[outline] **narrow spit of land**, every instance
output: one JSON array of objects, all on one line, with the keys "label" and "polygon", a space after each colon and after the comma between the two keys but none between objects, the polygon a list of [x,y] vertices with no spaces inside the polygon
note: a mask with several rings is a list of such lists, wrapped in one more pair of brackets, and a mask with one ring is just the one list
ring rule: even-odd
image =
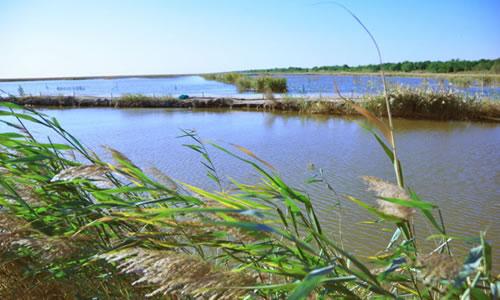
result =
[{"label": "narrow spit of land", "polygon": [[[266,108],[273,104],[278,104],[282,102],[281,100],[270,100],[255,98],[249,99],[233,97],[190,97],[186,99],[180,99],[172,97],[135,97],[131,98],[127,96],[114,98],[103,97],[75,96],[30,96],[26,97],[17,97],[5,98],[2,100],[24,106],[45,107],[103,107],[126,108],[245,108],[252,109]],[[341,100],[332,98],[325,101],[338,102]]]},{"label": "narrow spit of land", "polygon": [[[349,102],[338,98],[288,98],[266,99],[247,99],[232,97],[191,97],[187,99],[182,99],[170,97],[151,97],[140,95],[127,95],[117,98],[95,97],[53,96],[33,96],[4,98],[0,100],[28,107],[73,107],[144,108],[173,108],[196,109],[226,109],[264,111],[272,111],[295,112],[307,114],[323,114],[345,116],[359,115]],[[393,116],[410,119],[482,121],[489,122],[500,122],[500,101],[483,101],[465,98],[454,94],[425,94],[417,92],[407,92],[391,95]],[[384,100],[382,96],[372,96],[355,99],[357,103],[378,116],[384,116]]]}]

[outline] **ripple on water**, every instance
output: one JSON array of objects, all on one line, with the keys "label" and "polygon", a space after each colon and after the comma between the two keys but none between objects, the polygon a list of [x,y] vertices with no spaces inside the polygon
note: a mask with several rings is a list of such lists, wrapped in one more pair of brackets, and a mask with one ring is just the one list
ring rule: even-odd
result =
[{"label": "ripple on water", "polygon": [[[320,185],[308,186],[303,184],[308,175],[307,167],[311,162],[318,168],[323,168],[330,184],[341,194],[350,194],[373,204],[373,195],[366,192],[360,176],[367,175],[393,180],[391,164],[372,137],[351,119],[331,117],[306,117],[293,114],[276,114],[249,112],[192,111],[152,109],[56,109],[44,110],[47,114],[57,117],[63,126],[82,140],[86,145],[100,153],[105,152],[98,146],[106,144],[120,150],[138,164],[146,168],[153,165],[176,179],[206,187],[215,187],[207,179],[200,163],[200,157],[182,146],[187,140],[175,138],[180,134],[180,128],[196,129],[202,137],[230,147],[228,143],[240,144],[275,166],[288,183],[301,186],[310,194],[321,218],[332,235],[338,235],[339,218],[334,207],[335,197]],[[500,230],[497,219],[500,214],[500,126],[493,124],[454,122],[395,120],[396,134],[407,183],[426,200],[434,202],[441,207],[449,233],[458,236],[478,236],[479,231],[488,229],[488,237],[493,245],[500,245]],[[346,199],[342,199],[342,230],[346,248],[363,255],[373,254],[374,249],[383,249],[390,237],[390,232],[381,232],[381,227],[360,224],[362,221],[374,219]],[[236,160],[212,151],[214,159],[222,174],[255,182],[258,178],[253,171]],[[500,247],[494,247],[494,268],[500,271]],[[423,224],[418,228],[418,233],[425,237],[430,230]],[[456,252],[464,254],[467,245],[456,244]],[[42,136],[46,133],[40,128],[36,131]]]}]

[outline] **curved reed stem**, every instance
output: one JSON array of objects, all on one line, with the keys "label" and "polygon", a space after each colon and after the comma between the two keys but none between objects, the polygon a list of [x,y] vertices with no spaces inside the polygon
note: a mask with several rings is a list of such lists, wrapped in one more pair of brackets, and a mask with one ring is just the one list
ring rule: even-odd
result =
[{"label": "curved reed stem", "polygon": [[320,4],[332,4],[336,5],[340,7],[350,14],[362,27],[369,36],[373,43],[376,49],[379,60],[380,70],[383,86],[383,95],[384,95],[387,113],[390,133],[389,140],[394,159],[393,160],[393,165],[395,173],[398,186],[404,187],[400,167],[398,162],[397,149],[394,134],[394,130],[391,111],[390,106],[390,102],[386,80],[385,74],[383,68],[383,61],[380,49],[378,44],[376,40],[372,34],[369,30],[359,18],[348,8],[342,4],[338,2],[334,1],[325,1],[316,3],[315,5]]}]

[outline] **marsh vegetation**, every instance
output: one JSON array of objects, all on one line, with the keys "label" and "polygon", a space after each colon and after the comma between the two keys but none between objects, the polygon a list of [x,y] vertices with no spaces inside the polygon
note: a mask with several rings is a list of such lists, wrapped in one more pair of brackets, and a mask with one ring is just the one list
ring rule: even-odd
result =
[{"label": "marsh vegetation", "polygon": [[[213,143],[204,142],[194,131],[184,131],[180,134],[186,141],[186,146],[201,155],[208,176],[218,188],[209,190],[173,180],[166,174],[148,175],[118,150],[108,149],[115,163],[104,161],[86,148],[54,119],[38,112],[8,103],[2,103],[1,119],[11,130],[0,135],[1,204],[0,219],[2,230],[0,241],[1,260],[0,293],[4,298],[25,297],[29,298],[46,297],[66,298],[85,297],[114,298],[136,298],[145,294],[151,297],[235,299],[241,297],[302,299],[311,294],[327,297],[369,298],[373,297],[435,299],[443,297],[488,297],[498,294],[498,284],[492,271],[491,248],[484,233],[480,233],[465,258],[452,255],[454,237],[448,235],[442,215],[437,205],[423,200],[418,194],[405,186],[401,165],[391,153],[391,131],[373,115],[356,107],[373,125],[370,131],[392,161],[399,166],[397,185],[371,176],[364,179],[377,204],[348,195],[338,195],[319,173],[310,183],[322,185],[331,192],[332,201],[350,201],[372,214],[377,221],[371,225],[394,230],[386,249],[378,249],[367,261],[349,252],[349,241],[325,231],[315,209],[315,201],[299,189],[288,185],[273,166],[247,149],[236,145],[230,150]],[[220,172],[211,158],[212,151],[218,151],[252,167],[261,177],[260,183],[232,182],[230,188],[222,184]],[[418,215],[427,220],[438,246],[430,251],[424,251],[417,241],[423,238],[413,219]],[[45,127],[65,143],[38,141],[30,131],[31,124]]]},{"label": "marsh vegetation", "polygon": [[273,77],[269,76],[250,76],[240,73],[218,73],[214,74],[207,74],[202,76],[208,80],[213,80],[236,85],[239,92],[254,91],[261,93],[271,92],[272,93],[287,93],[287,82],[286,78]]},{"label": "marsh vegetation", "polygon": [[[287,92],[287,79],[273,76],[249,76],[239,73],[210,74],[204,78],[236,85],[239,91],[256,91],[273,100],[255,104],[255,109],[277,109],[313,113],[358,114],[366,120],[364,126],[392,169],[392,180],[363,175],[364,186],[371,196],[364,199],[340,192],[325,178],[323,170],[312,167],[313,174],[306,183],[320,186],[327,191],[332,205],[329,212],[339,220],[338,230],[332,231],[319,216],[314,196],[288,182],[273,165],[247,148],[234,144],[229,148],[203,139],[193,130],[181,130],[179,138],[186,140],[184,146],[198,154],[207,178],[214,184],[212,189],[199,187],[192,183],[178,181],[156,169],[149,174],[116,148],[106,147],[109,159],[105,159],[86,147],[56,119],[30,107],[39,103],[66,106],[82,104],[76,97],[26,97],[25,92],[0,103],[0,121],[6,130],[0,133],[0,297],[7,299],[73,299],[77,298],[120,299],[162,298],[171,299],[405,299],[497,299],[500,295],[500,281],[493,268],[493,250],[486,231],[480,231],[473,237],[458,237],[449,233],[441,208],[435,202],[427,201],[408,185],[395,136],[393,117],[444,119],[498,120],[498,104],[460,94],[436,92],[432,90],[388,89],[382,72],[383,91],[382,95],[368,95],[357,101],[345,98],[339,93],[340,101],[309,100],[284,97],[277,101],[272,94]],[[363,222],[381,233],[370,238],[379,239],[383,232],[391,232],[387,244],[362,257],[352,250],[351,241],[344,238],[343,228],[355,225],[342,223],[342,202],[349,202],[371,217]],[[126,107],[196,107],[194,100],[129,94],[117,99],[86,99],[86,105]],[[258,180],[246,181],[232,178],[226,183],[213,157],[213,152],[235,160],[259,174]],[[383,64],[379,48],[371,33],[351,11],[342,6],[359,22],[372,38],[379,56],[378,70],[398,68],[404,71],[422,68],[406,62],[400,65]],[[468,250],[464,255],[454,252],[455,241],[468,241]],[[474,68],[496,69],[497,62],[480,61]],[[465,71],[456,69],[462,62],[452,61],[446,72]],[[48,133],[48,140],[40,139],[35,130],[42,128]],[[217,99],[213,102],[233,108],[235,102]],[[435,243],[431,248],[423,245],[430,240]],[[424,68],[434,70],[432,63]],[[439,63],[436,70],[447,66]]]},{"label": "marsh vegetation", "polygon": [[[12,103],[27,106],[84,107],[145,108],[149,107],[168,108],[215,108],[298,112],[302,114],[314,114],[343,115],[347,116],[359,114],[350,103],[338,98],[324,97],[311,97],[291,96],[286,94],[276,97],[271,92],[271,96],[264,95],[264,100],[273,97],[273,101],[261,100],[247,100],[228,97],[196,97],[185,99],[168,96],[149,96],[137,94],[129,94],[110,99],[104,98],[56,97],[16,97],[3,99]],[[396,87],[390,90],[390,95],[393,107],[393,116],[411,119],[487,121],[498,122],[500,118],[500,101],[479,98],[474,96],[459,94],[452,91],[436,91],[429,89]],[[378,116],[387,116],[384,107],[384,97],[380,95],[371,95],[367,94],[357,99],[357,103]]]}]

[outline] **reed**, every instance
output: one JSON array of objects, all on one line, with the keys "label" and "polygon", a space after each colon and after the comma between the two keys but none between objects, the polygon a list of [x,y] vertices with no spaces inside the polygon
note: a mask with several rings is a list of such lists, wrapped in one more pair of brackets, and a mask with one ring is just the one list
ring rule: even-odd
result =
[{"label": "reed", "polygon": [[[378,205],[374,206],[352,196],[332,194],[333,201],[349,200],[372,214],[381,230],[388,227],[395,231],[386,248],[380,249],[366,261],[349,252],[349,241],[339,240],[326,231],[316,213],[314,198],[287,183],[272,165],[238,144],[231,150],[203,140],[193,131],[184,130],[181,137],[188,140],[185,146],[200,154],[209,178],[216,183],[218,190],[212,191],[169,179],[163,183],[149,176],[122,153],[109,149],[114,162],[107,162],[85,147],[53,118],[32,109],[5,102],[0,103],[0,120],[12,131],[0,133],[0,284],[0,297],[10,299],[45,296],[44,292],[54,292],[55,298],[139,298],[138,294],[169,299],[307,299],[384,299],[497,298],[500,293],[500,283],[492,270],[491,247],[482,231],[474,241],[468,255],[462,258],[453,256],[450,247],[455,238],[447,234],[441,212],[437,205],[423,200],[413,191],[405,187],[401,163],[398,159],[391,120],[398,98],[384,86],[383,104],[390,126],[371,112],[353,101],[343,103],[366,118],[369,123],[368,129],[394,166],[397,184],[369,176],[364,178]],[[219,151],[253,168],[262,177],[259,184],[234,181],[226,186],[211,158],[211,151]],[[417,214],[422,216],[440,245],[428,253],[417,247],[419,229],[413,220]],[[30,130],[33,125],[46,127],[61,143],[39,141]],[[320,174],[308,183],[326,185]],[[419,103],[411,98],[403,103]],[[416,106],[434,107],[434,103]],[[144,101],[133,96],[131,101]],[[302,106],[312,105],[302,100]]]},{"label": "reed", "polygon": [[251,91],[255,91],[261,93],[265,93],[269,92],[276,93],[287,93],[287,82],[286,78],[275,77],[269,76],[259,76],[255,77],[246,75],[241,73],[219,73],[215,74],[206,74],[202,76],[208,80],[213,80],[236,85],[239,92]]},{"label": "reed", "polygon": [[[99,98],[57,97],[11,97],[4,100],[20,105],[31,107],[105,107],[128,108],[212,108],[258,110],[270,108],[274,111],[297,112],[303,114],[317,114],[346,116],[359,115],[351,104],[337,99],[297,97],[284,94],[276,96],[269,90],[264,92],[263,99],[274,100],[270,104],[259,101],[248,101],[234,98],[194,97],[184,100],[171,97],[155,97],[140,95],[127,95],[111,99]],[[391,89],[390,93],[394,103],[392,116],[411,119],[452,120],[482,121],[495,122],[500,121],[500,101],[481,98],[474,96],[459,94],[452,91],[434,91],[427,89],[410,89],[398,87]],[[385,103],[382,95],[366,95],[355,102],[378,116],[385,116],[388,114],[383,110]]]},{"label": "reed", "polygon": [[476,83],[476,80],[473,78],[471,77],[459,76],[457,77],[453,77],[449,79],[449,81],[450,83],[459,87],[466,88],[468,88],[472,86]]},{"label": "reed", "polygon": [[[394,116],[405,118],[415,118],[443,120],[476,120],[492,118],[500,118],[498,112],[500,105],[499,101],[490,101],[472,96],[459,94],[451,91],[437,91],[421,89],[397,88],[390,91],[389,95],[391,102],[392,112]],[[383,108],[384,100],[381,96],[366,96],[362,103],[365,108],[374,113],[380,116],[386,116],[387,114]]]},{"label": "reed", "polygon": [[[466,258],[452,256],[446,251],[455,238],[447,235],[437,205],[424,201],[412,191],[373,177],[367,177],[368,188],[375,192],[379,205],[374,207],[349,195],[333,197],[352,201],[372,214],[383,227],[393,226],[395,232],[386,250],[366,261],[349,252],[349,241],[335,239],[324,228],[315,211],[314,199],[286,183],[272,166],[247,149],[237,146],[232,150],[202,140],[193,131],[184,131],[182,136],[189,141],[185,145],[200,154],[208,171],[207,175],[217,183],[219,190],[211,191],[178,181],[158,181],[148,175],[119,151],[109,149],[115,163],[104,161],[83,146],[54,119],[32,109],[20,107],[10,103],[0,103],[1,121],[13,131],[0,133],[0,206],[0,259],[4,276],[0,277],[0,295],[4,299],[24,298],[25,294],[42,297],[49,292],[59,297],[140,298],[142,294],[154,297],[235,299],[244,297],[268,299],[301,299],[315,296],[360,299],[376,297],[434,299],[445,297],[453,298],[471,294],[492,297],[497,283],[491,268],[491,247],[482,233]],[[211,151],[219,151],[252,167],[263,177],[260,185],[234,181],[229,185],[225,184],[210,157]],[[442,244],[430,253],[415,247],[417,236],[412,220],[416,214],[422,214]],[[65,142],[60,144],[37,140],[29,129],[34,125],[45,127],[53,132],[52,137]],[[388,149],[383,139],[374,129],[369,129],[384,149]],[[34,286],[28,292],[21,287]],[[309,184],[322,184],[317,179]]]},{"label": "reed", "polygon": [[[457,120],[497,122],[500,121],[500,101],[494,100],[483,99],[471,96],[455,93],[451,91],[435,91],[427,89],[426,90],[418,88],[414,89],[397,87],[390,90],[388,94],[391,104],[392,111],[391,112],[392,116],[401,118],[412,119],[443,120]],[[273,110],[294,111],[303,114],[317,114],[351,116],[360,114],[352,107],[354,103],[364,108],[368,111],[380,117],[387,117],[387,112],[385,106],[385,97],[382,95],[366,95],[352,103],[342,101],[327,99],[313,99],[301,97],[296,97],[286,96],[278,100],[274,105]]]},{"label": "reed", "polygon": [[168,104],[179,101],[178,99],[170,96],[164,96],[158,97],[148,96],[140,94],[129,94],[116,98],[112,99],[110,105],[117,107],[150,107],[163,106]]},{"label": "reed", "polygon": [[287,82],[286,78],[281,78],[275,77],[265,76],[263,77],[257,77],[256,81],[255,82],[255,90],[259,92],[265,92],[270,91],[276,93],[286,93],[287,91]]}]

